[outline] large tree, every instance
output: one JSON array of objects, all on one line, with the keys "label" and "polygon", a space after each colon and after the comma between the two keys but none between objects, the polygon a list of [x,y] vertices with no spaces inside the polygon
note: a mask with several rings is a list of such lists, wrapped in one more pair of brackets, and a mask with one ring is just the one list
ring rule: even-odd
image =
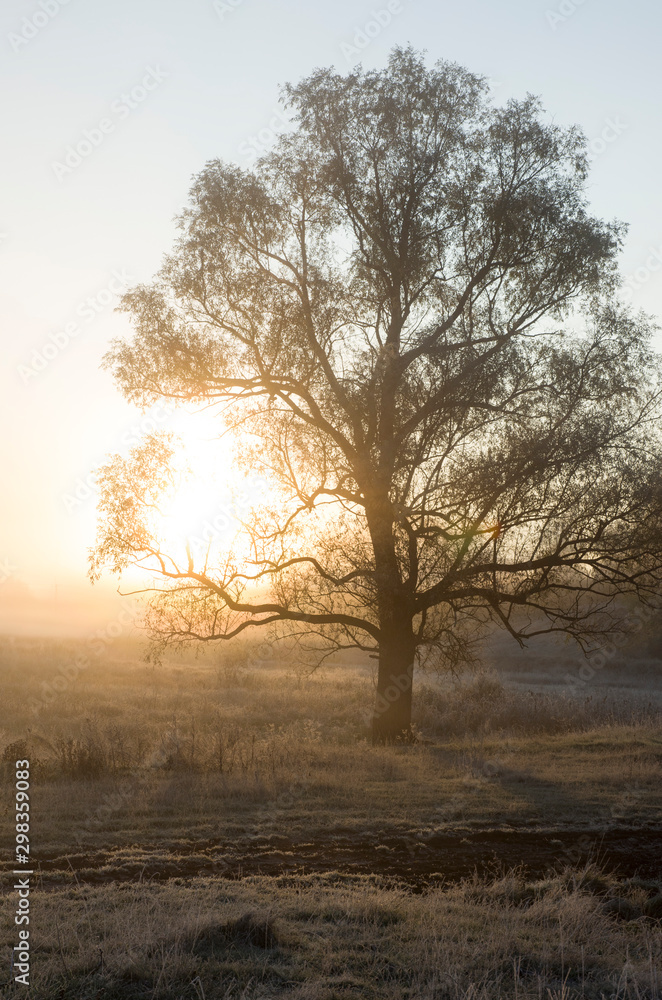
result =
[{"label": "large tree", "polygon": [[618,304],[616,263],[623,227],[591,216],[584,193],[587,170],[586,144],[580,130],[552,125],[533,96],[494,107],[485,80],[454,64],[438,63],[430,70],[414,51],[395,49],[385,71],[355,70],[344,76],[322,69],[283,92],[295,124],[251,170],[214,160],[197,177],[179,224],[182,233],[154,283],[130,290],[121,303],[135,325],[134,339],[115,343],[106,359],[127,399],[144,406],[166,399],[218,404],[221,420],[239,429],[249,461],[267,471],[275,496],[243,524],[251,540],[251,560],[165,553],[145,515],[168,482],[171,445],[153,436],[127,458],[113,457],[104,471],[93,573],[138,564],[160,577],[148,614],[151,629],[165,641],[217,641],[250,629],[279,629],[323,653],[352,646],[379,657],[373,738],[389,741],[410,733],[413,669],[418,658],[454,663],[470,655],[472,640],[496,623],[519,641],[541,632],[565,631],[584,646],[619,625],[617,596],[628,592],[645,601],[661,578],[658,366],[646,317],[630,315]]}]

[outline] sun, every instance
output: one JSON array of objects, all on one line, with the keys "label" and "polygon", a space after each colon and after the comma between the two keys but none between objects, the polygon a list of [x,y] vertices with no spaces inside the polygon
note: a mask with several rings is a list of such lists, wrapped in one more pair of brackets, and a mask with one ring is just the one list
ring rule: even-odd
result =
[{"label": "sun", "polygon": [[263,495],[267,485],[264,476],[251,474],[240,468],[237,459],[238,442],[226,433],[221,419],[211,411],[177,411],[170,423],[174,435],[175,451],[173,458],[174,487],[172,493],[161,502],[154,523],[154,531],[164,552],[179,560],[191,553],[196,565],[233,553],[243,561],[247,541],[242,541],[242,522]]}]

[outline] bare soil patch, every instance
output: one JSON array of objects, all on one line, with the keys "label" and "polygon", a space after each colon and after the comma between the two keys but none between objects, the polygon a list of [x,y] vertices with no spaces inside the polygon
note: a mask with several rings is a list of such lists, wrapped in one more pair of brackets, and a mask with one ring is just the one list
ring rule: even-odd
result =
[{"label": "bare soil patch", "polygon": [[237,844],[209,842],[127,846],[122,848],[64,854],[57,852],[39,856],[41,883],[45,888],[75,880],[95,885],[119,881],[189,879],[210,874],[236,880],[249,875],[273,876],[341,872],[354,875],[372,875],[397,879],[415,887],[440,880],[452,882],[471,876],[475,871],[482,877],[517,867],[529,877],[538,877],[572,864],[598,863],[602,869],[620,877],[659,878],[661,873],[662,831],[627,830],[596,832],[587,830],[546,832],[517,830],[444,834],[362,838],[340,832],[305,842],[296,842],[279,834]]}]

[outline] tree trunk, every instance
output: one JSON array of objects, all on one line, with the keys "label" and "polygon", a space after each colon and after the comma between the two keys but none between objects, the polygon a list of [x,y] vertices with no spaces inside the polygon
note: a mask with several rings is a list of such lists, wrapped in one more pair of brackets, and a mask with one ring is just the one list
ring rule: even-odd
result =
[{"label": "tree trunk", "polygon": [[411,740],[412,689],[415,643],[409,618],[400,617],[385,623],[382,627],[383,640],[380,644],[377,691],[372,723],[372,743],[384,743],[407,742]]},{"label": "tree trunk", "polygon": [[371,503],[365,505],[375,556],[375,574],[380,635],[377,691],[372,723],[372,743],[391,743],[411,740],[412,679],[416,645],[412,627],[412,611],[409,588],[403,584],[396,548],[394,533],[394,513],[386,485],[380,495],[373,481]]}]

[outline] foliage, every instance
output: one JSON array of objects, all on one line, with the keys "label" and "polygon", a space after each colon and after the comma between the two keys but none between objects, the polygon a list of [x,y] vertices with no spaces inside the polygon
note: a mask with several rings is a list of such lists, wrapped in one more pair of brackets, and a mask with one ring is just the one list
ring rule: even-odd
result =
[{"label": "foliage", "polygon": [[251,171],[212,160],[195,180],[176,245],[153,284],[133,288],[122,301],[135,326],[134,340],[116,343],[106,359],[127,399],[146,406],[164,398],[202,402],[229,414],[243,444],[245,462],[269,475],[274,495],[245,524],[249,557],[235,555],[216,561],[164,554],[135,498],[165,473],[167,444],[153,437],[127,461],[107,466],[92,575],[138,563],[166,581],[150,607],[149,626],[163,642],[228,639],[249,627],[280,628],[316,654],[354,646],[380,656],[379,693],[403,675],[400,708],[384,727],[407,728],[414,656],[451,664],[471,658],[473,642],[494,622],[516,637],[563,630],[582,642],[623,626],[613,596],[627,592],[647,601],[659,583],[662,551],[660,516],[659,362],[650,345],[652,323],[618,304],[616,262],[624,227],[592,218],[585,199],[586,142],[578,129],[549,124],[534,97],[493,107],[485,80],[451,63],[428,68],[412,50],[395,49],[385,71],[352,70],[346,77],[323,69],[284,92],[297,124]]}]

